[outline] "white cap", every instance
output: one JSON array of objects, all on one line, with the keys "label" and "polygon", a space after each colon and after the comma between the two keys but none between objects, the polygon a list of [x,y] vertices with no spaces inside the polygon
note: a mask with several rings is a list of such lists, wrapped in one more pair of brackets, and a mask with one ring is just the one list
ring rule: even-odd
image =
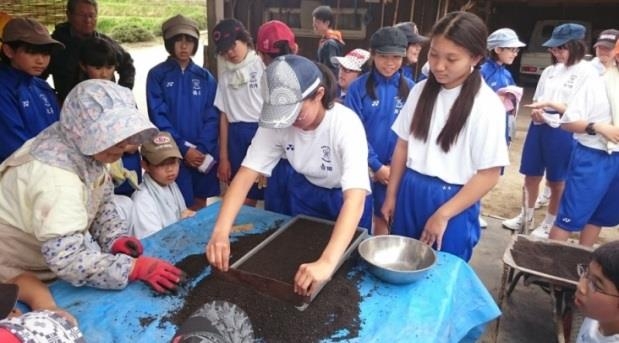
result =
[{"label": "white cap", "polygon": [[349,70],[357,71],[361,72],[365,63],[367,62],[370,57],[369,51],[362,49],[354,49],[346,54],[344,57],[336,56],[331,57],[331,62],[335,65],[340,65],[345,68]]},{"label": "white cap", "polygon": [[526,44],[520,41],[515,31],[511,29],[507,28],[502,28],[495,31],[487,37],[487,49],[492,50],[499,47],[508,48],[517,48],[526,46]]}]

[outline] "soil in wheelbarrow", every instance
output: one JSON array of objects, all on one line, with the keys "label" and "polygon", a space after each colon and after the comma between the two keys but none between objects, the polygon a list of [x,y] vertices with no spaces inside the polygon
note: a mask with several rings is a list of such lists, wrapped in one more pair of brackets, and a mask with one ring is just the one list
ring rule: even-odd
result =
[{"label": "soil in wheelbarrow", "polygon": [[[345,340],[357,337],[360,328],[359,305],[361,298],[357,286],[363,273],[356,265],[360,262],[354,253],[342,266],[312,302],[304,311],[300,311],[290,304],[268,296],[263,295],[236,283],[231,283],[210,275],[201,280],[185,297],[183,307],[178,311],[169,315],[167,319],[177,325],[181,324],[194,312],[205,303],[214,300],[224,300],[237,304],[247,313],[252,323],[256,338],[268,342],[314,342],[325,339]],[[305,257],[310,260],[314,257],[315,245],[324,240],[308,231],[304,241],[306,246],[302,249],[297,249],[292,256],[280,260],[276,263],[272,263],[273,257],[263,253],[255,256],[257,260],[251,260],[258,265],[262,264],[272,277],[287,275],[290,270],[296,270],[298,266],[296,259]],[[261,234],[243,236],[231,244],[232,257],[240,258],[273,232],[269,231]],[[181,269],[192,272],[194,276],[208,266],[203,254],[188,256],[176,265]],[[292,246],[296,244],[294,236],[281,234],[277,239]]]},{"label": "soil in wheelbarrow", "polygon": [[547,241],[534,241],[523,238],[519,238],[514,244],[511,253],[515,263],[520,267],[532,270],[559,278],[575,281],[579,280],[577,269],[577,264],[589,264],[591,257],[591,252],[587,250],[575,247],[554,243]]}]

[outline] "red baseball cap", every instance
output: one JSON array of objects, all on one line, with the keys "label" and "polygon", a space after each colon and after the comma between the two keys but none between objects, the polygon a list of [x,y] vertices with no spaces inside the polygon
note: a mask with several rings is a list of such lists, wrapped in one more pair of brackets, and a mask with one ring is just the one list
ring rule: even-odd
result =
[{"label": "red baseball cap", "polygon": [[275,43],[282,41],[287,41],[290,48],[293,49],[296,45],[295,36],[291,29],[283,22],[277,20],[273,20],[267,22],[260,26],[257,35],[257,50],[263,53],[277,53],[281,52],[279,47],[275,46]]}]

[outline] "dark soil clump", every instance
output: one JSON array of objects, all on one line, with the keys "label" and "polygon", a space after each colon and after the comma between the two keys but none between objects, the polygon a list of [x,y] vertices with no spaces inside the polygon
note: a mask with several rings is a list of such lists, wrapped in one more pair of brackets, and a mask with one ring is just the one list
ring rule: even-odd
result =
[{"label": "dark soil clump", "polygon": [[[210,275],[201,280],[186,296],[184,305],[177,313],[171,313],[167,319],[179,326],[194,312],[205,303],[214,300],[224,300],[238,305],[247,313],[253,325],[256,338],[268,342],[315,342],[327,338],[344,340],[357,337],[360,329],[359,306],[361,299],[357,286],[362,274],[356,267],[357,257],[347,260],[305,311],[300,311],[288,303],[263,295],[251,289],[235,283],[230,283]],[[244,255],[272,233],[271,231],[256,235],[246,235],[231,243],[232,258],[230,263]],[[189,274],[192,270],[203,270],[207,264],[205,256],[201,253],[199,258],[188,256],[176,265]],[[269,268],[276,271],[276,275],[289,275],[290,271],[284,272],[291,264],[295,263],[293,275],[298,267],[298,262],[289,263],[290,255],[288,259],[280,260],[276,263],[263,264],[264,269],[259,269],[262,273]],[[313,253],[310,246],[323,239],[317,238],[323,235],[308,232],[303,248]],[[320,243],[320,252],[325,243]]]},{"label": "dark soil clump", "polygon": [[180,261],[175,264],[175,266],[185,272],[187,278],[194,278],[198,276],[208,265],[206,261],[206,254],[195,254],[187,256]]},{"label": "dark soil clump", "polygon": [[[254,254],[241,265],[237,269],[251,272],[287,283],[292,284],[299,265],[317,260],[321,255],[329,240],[333,229],[333,223],[319,222],[304,218],[297,218],[290,226],[272,240],[263,248]],[[362,232],[356,231],[351,241],[354,241]],[[270,263],[273,261],[279,261],[279,263]]]},{"label": "dark soil clump", "polygon": [[591,252],[587,250],[546,241],[533,241],[525,238],[519,237],[515,243],[511,251],[514,261],[519,267],[528,269],[560,278],[574,281],[578,281],[577,264],[589,264],[591,257]]},{"label": "dark soil clump", "polygon": [[157,318],[150,316],[146,316],[148,317],[143,317],[139,318],[139,322],[141,327],[147,327]]}]

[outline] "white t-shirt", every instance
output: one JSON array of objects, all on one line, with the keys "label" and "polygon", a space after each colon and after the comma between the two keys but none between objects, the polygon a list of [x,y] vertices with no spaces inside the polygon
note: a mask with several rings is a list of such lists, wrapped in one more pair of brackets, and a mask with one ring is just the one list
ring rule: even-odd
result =
[{"label": "white t-shirt", "polygon": [[436,142],[437,138],[447,121],[450,109],[460,92],[461,86],[450,89],[441,89],[436,100],[429,129],[428,138],[426,142],[413,137],[410,128],[416,106],[426,81],[425,80],[414,86],[396,120],[392,126],[392,130],[402,139],[408,142],[408,148],[407,167],[422,174],[435,177],[452,184],[463,185],[479,170],[493,167],[509,165],[509,161],[505,133],[505,110],[498,96],[484,82],[476,96],[470,115],[449,152],[445,153]]},{"label": "white t-shirt", "polygon": [[599,329],[599,325],[598,321],[590,318],[585,318],[580,328],[577,338],[576,343],[615,343],[619,342],[619,333],[611,336],[603,336]]},{"label": "white t-shirt", "polygon": [[535,101],[549,101],[558,102],[569,105],[572,99],[588,78],[595,78],[600,76],[597,71],[588,61],[581,61],[567,68],[562,62],[548,67],[543,71],[537,86],[533,99]]},{"label": "white t-shirt", "polygon": [[332,109],[327,110],[322,121],[316,129],[311,131],[306,131],[293,127],[278,129],[259,128],[254,137],[242,165],[251,169],[270,176],[272,170],[282,156],[286,157],[295,171],[303,175],[314,185],[329,189],[340,188],[344,190],[356,188],[363,189],[370,193],[370,188],[367,159],[368,155],[367,141],[364,128],[358,116],[350,109],[336,102]]},{"label": "white t-shirt", "polygon": [[151,235],[159,231],[165,227],[178,221],[181,219],[181,213],[187,208],[180,190],[175,182],[166,186],[158,185],[146,172],[144,181],[139,189],[132,194],[133,206],[130,220],[133,233],[137,238],[141,239]]},{"label": "white t-shirt", "polygon": [[[265,68],[261,58],[257,58],[252,62],[237,71],[224,71],[218,81],[217,91],[215,96],[214,105],[228,116],[227,118],[230,123],[237,122],[258,122],[262,107],[263,101],[262,88],[264,84],[262,80]],[[235,73],[239,73],[248,81],[238,88],[231,85],[233,78],[238,77]]]},{"label": "white t-shirt", "polygon": [[[611,123],[611,112],[604,79],[601,77],[590,77],[584,81],[578,92],[573,96],[561,120],[562,123],[569,123],[581,120],[598,123]],[[582,145],[599,150],[606,150],[607,146],[606,142],[601,135],[590,135],[586,133],[575,133],[574,138],[579,141]],[[619,151],[619,146],[614,146],[613,151]]]}]

